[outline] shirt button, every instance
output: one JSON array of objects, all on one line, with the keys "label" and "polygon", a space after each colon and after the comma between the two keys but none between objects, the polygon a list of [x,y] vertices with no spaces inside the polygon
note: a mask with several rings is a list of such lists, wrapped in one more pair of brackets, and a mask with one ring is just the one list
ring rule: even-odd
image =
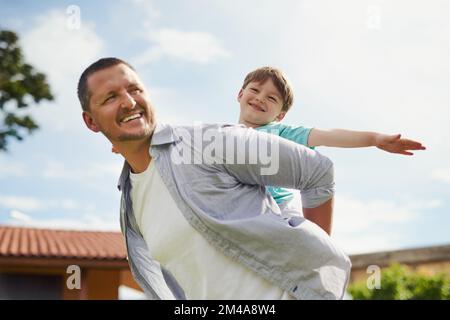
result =
[{"label": "shirt button", "polygon": [[288,222],[291,227],[297,227],[302,222],[302,218],[298,217],[293,217],[289,219]]}]

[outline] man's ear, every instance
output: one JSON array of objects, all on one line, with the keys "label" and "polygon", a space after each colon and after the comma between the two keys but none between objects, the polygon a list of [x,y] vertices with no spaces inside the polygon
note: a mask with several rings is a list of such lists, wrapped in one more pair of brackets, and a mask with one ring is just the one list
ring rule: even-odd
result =
[{"label": "man's ear", "polygon": [[276,121],[280,121],[285,117],[286,113],[284,110],[283,112],[279,112],[281,113],[275,118]]},{"label": "man's ear", "polygon": [[85,111],[83,111],[82,116],[85,123],[88,128],[94,132],[99,132],[100,130],[99,128],[92,117],[89,112]]},{"label": "man's ear", "polygon": [[240,100],[243,94],[243,90],[241,89],[238,94],[237,101],[240,102]]}]

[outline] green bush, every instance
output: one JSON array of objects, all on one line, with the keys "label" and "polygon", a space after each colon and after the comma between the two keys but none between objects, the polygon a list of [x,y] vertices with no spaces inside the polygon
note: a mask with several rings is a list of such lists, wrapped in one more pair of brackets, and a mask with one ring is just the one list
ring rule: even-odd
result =
[{"label": "green bush", "polygon": [[412,271],[407,267],[399,264],[395,264],[381,271],[381,285],[379,289],[369,289],[365,281],[354,283],[349,286],[348,291],[353,299],[364,300],[415,300],[419,299],[424,300],[450,300],[450,279],[447,275],[443,273],[432,276],[428,276]]}]

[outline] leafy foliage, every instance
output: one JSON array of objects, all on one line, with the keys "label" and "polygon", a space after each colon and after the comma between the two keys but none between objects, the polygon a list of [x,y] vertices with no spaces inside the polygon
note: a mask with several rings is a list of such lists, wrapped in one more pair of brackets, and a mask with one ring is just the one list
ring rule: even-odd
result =
[{"label": "leafy foliage", "polygon": [[411,271],[408,267],[399,264],[395,264],[381,271],[381,289],[369,289],[365,281],[352,284],[347,289],[354,299],[375,300],[450,300],[450,277],[444,273],[441,273],[433,276],[429,276],[416,272]]},{"label": "leafy foliage", "polygon": [[[6,151],[7,147],[8,139],[13,137],[19,140],[23,140],[25,132],[31,133],[39,127],[29,115],[23,115],[22,109],[28,107],[31,101],[38,103],[44,100],[53,100],[53,96],[44,74],[36,71],[32,66],[24,62],[22,51],[18,44],[18,36],[14,32],[7,30],[0,30],[0,134],[0,151]],[[10,106],[16,108],[14,113],[11,109]]]}]

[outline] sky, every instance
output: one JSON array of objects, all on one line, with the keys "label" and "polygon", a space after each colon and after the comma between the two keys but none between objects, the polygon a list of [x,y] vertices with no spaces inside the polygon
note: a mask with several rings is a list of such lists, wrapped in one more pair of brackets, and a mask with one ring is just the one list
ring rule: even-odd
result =
[{"label": "sky", "polygon": [[88,65],[101,57],[114,56],[131,62],[146,85],[160,121],[174,124],[215,123],[236,123],[239,115],[237,95],[246,74],[258,67],[269,65],[283,69],[292,84],[295,96],[294,104],[283,123],[324,129],[340,128],[402,135],[423,143],[428,148],[409,157],[387,153],[375,148],[345,149],[318,147],[318,151],[332,159],[335,165],[336,190],[333,237],[348,254],[450,244],[450,125],[450,58],[450,2],[443,0],[418,1],[346,0],[340,1],[258,0],[200,0],[46,1],[0,0],[0,28],[18,32],[26,61],[46,74],[56,100],[29,106],[28,110],[41,128],[22,142],[11,141],[8,153],[0,153],[0,224],[53,228],[119,231],[119,208],[120,194],[116,187],[123,162],[122,156],[111,153],[111,144],[101,135],[89,131],[82,120],[76,89],[79,76]]}]

